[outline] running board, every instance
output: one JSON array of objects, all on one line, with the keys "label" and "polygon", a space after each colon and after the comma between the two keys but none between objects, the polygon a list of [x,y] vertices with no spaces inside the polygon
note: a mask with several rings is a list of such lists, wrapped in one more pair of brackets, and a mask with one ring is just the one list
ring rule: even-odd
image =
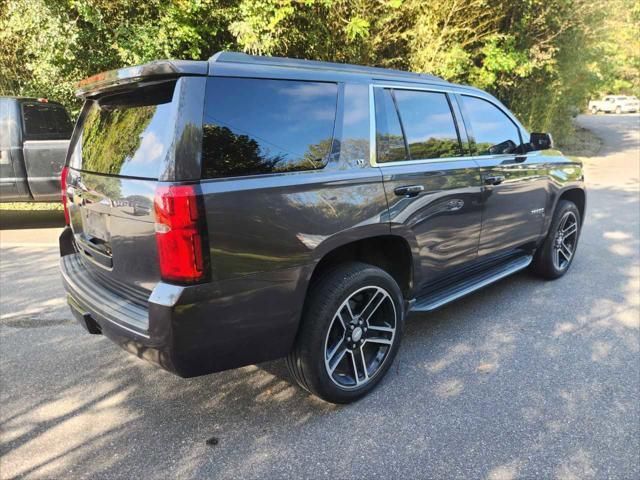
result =
[{"label": "running board", "polygon": [[533,257],[529,255],[518,257],[499,264],[489,269],[468,277],[463,281],[437,289],[424,296],[417,298],[410,310],[413,312],[428,312],[436,309],[457,299],[467,295],[508,276],[529,266],[532,261]]}]

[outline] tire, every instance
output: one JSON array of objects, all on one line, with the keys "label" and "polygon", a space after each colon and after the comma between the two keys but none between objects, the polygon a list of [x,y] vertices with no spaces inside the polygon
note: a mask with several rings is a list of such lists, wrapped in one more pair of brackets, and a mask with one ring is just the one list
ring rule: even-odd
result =
[{"label": "tire", "polygon": [[404,303],[401,291],[394,279],[383,270],[365,263],[350,262],[341,265],[325,274],[310,287],[295,345],[287,358],[287,364],[292,375],[301,387],[328,402],[344,404],[359,400],[378,385],[390,367],[397,353],[402,338],[404,323]]},{"label": "tire", "polygon": [[[581,219],[579,210],[573,202],[566,200],[560,200],[556,208],[546,239],[536,252],[532,264],[532,271],[540,277],[548,279],[556,279],[564,275],[569,269],[575,256],[581,229]],[[560,235],[561,228],[563,233]]]}]

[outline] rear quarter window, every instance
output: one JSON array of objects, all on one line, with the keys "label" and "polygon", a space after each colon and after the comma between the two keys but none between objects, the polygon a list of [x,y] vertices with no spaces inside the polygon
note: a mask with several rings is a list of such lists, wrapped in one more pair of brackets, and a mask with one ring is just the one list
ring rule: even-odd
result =
[{"label": "rear quarter window", "polygon": [[338,84],[330,83],[280,80],[213,77],[207,80],[203,133],[202,178],[216,178],[322,169],[328,161],[331,150],[336,112]]},{"label": "rear quarter window", "polygon": [[24,136],[25,140],[55,140],[68,139],[71,137],[73,126],[66,110],[60,105],[35,101],[33,102],[22,102],[21,107]]}]

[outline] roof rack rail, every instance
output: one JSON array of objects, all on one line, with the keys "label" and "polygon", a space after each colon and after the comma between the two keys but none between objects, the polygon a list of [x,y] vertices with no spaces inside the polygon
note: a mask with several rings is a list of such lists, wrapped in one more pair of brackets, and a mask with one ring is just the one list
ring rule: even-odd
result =
[{"label": "roof rack rail", "polygon": [[434,75],[423,73],[418,73],[374,67],[310,60],[305,60],[283,57],[278,57],[251,55],[239,52],[220,51],[209,58],[209,62],[214,63],[238,63],[258,65],[268,65],[281,67],[322,70],[335,70],[346,73],[368,74],[373,76],[388,75],[398,76],[416,79],[425,79],[445,82],[445,80]]}]

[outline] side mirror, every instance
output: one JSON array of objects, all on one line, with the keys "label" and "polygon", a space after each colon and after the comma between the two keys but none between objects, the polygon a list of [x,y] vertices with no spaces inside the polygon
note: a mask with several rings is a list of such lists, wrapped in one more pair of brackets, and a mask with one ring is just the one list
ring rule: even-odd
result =
[{"label": "side mirror", "polygon": [[533,150],[544,150],[553,148],[553,141],[552,137],[550,133],[531,133],[530,138],[530,144]]}]

